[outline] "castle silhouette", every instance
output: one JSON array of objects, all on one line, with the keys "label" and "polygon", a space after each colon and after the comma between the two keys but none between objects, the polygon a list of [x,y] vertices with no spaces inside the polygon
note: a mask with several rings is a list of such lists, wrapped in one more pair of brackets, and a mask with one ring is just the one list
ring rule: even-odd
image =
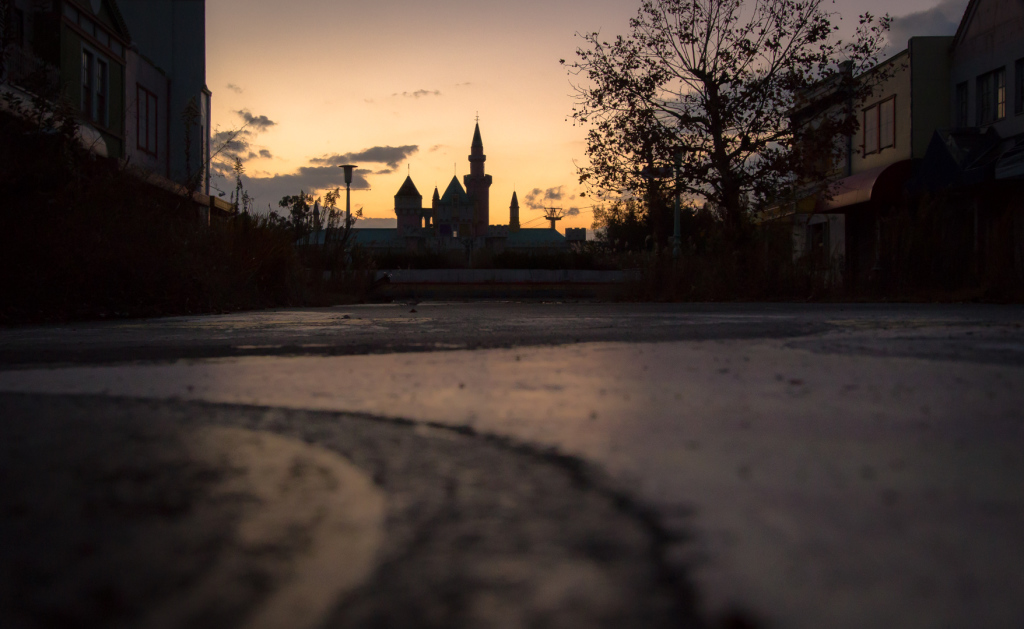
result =
[{"label": "castle silhouette", "polygon": [[[507,250],[531,251],[535,252],[564,250],[568,248],[568,239],[553,228],[521,228],[517,195],[513,191],[510,207],[510,220],[508,225],[490,225],[490,191],[492,176],[485,173],[486,158],[478,122],[475,127],[469,157],[470,173],[464,177],[465,188],[456,175],[452,178],[443,194],[435,187],[429,207],[423,207],[423,198],[409,175],[394,196],[397,227],[393,229],[354,229],[354,244],[367,250],[438,251],[467,249],[476,250],[485,249],[498,253]],[[585,229],[566,229],[570,239],[584,239]]]}]

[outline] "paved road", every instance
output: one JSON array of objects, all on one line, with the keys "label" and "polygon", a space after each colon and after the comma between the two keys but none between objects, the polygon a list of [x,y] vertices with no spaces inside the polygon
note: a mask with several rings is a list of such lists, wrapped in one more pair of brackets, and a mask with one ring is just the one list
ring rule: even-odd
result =
[{"label": "paved road", "polygon": [[20,541],[0,549],[0,592],[12,626],[44,626],[54,618],[160,626],[292,626],[619,626],[942,627],[1024,625],[1024,490],[1024,309],[1018,307],[421,303],[1,330],[0,337],[1,466],[5,477],[3,538]]}]

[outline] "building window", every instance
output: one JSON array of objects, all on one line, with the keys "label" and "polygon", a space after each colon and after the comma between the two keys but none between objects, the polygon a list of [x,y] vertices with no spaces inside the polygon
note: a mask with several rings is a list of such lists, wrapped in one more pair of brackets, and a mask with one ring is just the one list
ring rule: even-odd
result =
[{"label": "building window", "polygon": [[1015,80],[1014,113],[1017,115],[1024,113],[1024,58],[1015,61],[1015,69],[1014,82]]},{"label": "building window", "polygon": [[158,144],[158,100],[156,95],[140,85],[137,85],[137,135],[137,148],[146,153],[156,156]]},{"label": "building window", "polygon": [[895,95],[882,102],[865,109],[863,113],[863,139],[862,143],[864,155],[875,153],[887,148],[895,147]]},{"label": "building window", "polygon": [[96,63],[97,69],[96,76],[97,80],[96,87],[96,109],[94,113],[93,120],[105,127],[108,123],[108,116],[107,95],[109,79],[109,65],[107,61],[97,57]]},{"label": "building window", "polygon": [[1000,68],[994,71],[982,75],[977,78],[977,122],[978,126],[989,125],[1006,117],[1006,101],[1005,68]]},{"label": "building window", "polygon": [[87,50],[82,50],[82,75],[81,79],[82,91],[82,99],[81,108],[88,118],[92,119],[92,114],[94,110],[95,71],[94,54]]},{"label": "building window", "polygon": [[969,85],[966,81],[956,85],[956,128],[965,128],[969,126],[968,118],[969,108]]},{"label": "building window", "polygon": [[90,121],[106,126],[108,121],[109,62],[90,50],[82,48],[82,98],[81,107],[82,111]]},{"label": "building window", "polygon": [[879,115],[880,119],[879,126],[879,145],[880,149],[891,148],[895,146],[895,97],[882,102],[879,106]]}]

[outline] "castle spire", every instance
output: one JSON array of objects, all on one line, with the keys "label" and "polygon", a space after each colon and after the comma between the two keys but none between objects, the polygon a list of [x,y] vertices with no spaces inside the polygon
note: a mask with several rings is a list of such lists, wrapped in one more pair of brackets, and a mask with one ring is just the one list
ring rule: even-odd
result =
[{"label": "castle spire", "polygon": [[520,229],[519,210],[519,205],[516,192],[514,190],[512,197],[510,208],[510,218],[509,229],[512,231],[516,231]]},{"label": "castle spire", "polygon": [[478,121],[477,121],[471,146],[471,151],[472,155],[479,155],[483,154],[483,146],[480,131],[479,125]]},{"label": "castle spire", "polygon": [[485,173],[485,166],[486,156],[483,151],[483,145],[478,120],[475,126],[469,159],[470,165],[470,173],[464,177],[467,193],[472,200],[473,208],[473,234],[480,236],[486,235],[489,224],[489,190],[493,178]]}]

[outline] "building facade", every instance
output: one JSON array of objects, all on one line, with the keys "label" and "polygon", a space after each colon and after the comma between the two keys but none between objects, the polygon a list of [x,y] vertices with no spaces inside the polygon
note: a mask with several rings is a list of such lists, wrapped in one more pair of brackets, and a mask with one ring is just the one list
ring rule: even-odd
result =
[{"label": "building facade", "polygon": [[868,100],[850,105],[860,124],[856,137],[847,138],[845,163],[840,164],[828,192],[776,207],[770,218],[788,218],[793,224],[795,257],[840,261],[845,283],[854,285],[886,277],[899,257],[891,250],[900,237],[897,230],[921,229],[921,223],[908,227],[907,217],[941,196],[949,208],[949,251],[973,251],[961,264],[977,269],[1016,265],[1018,274],[1024,279],[1024,37],[1024,3],[1019,0],[970,0],[954,37],[911,37],[907,48],[863,76],[861,80],[870,80],[873,73],[884,71],[888,78],[880,82]]},{"label": "building facade", "polygon": [[25,103],[39,97],[60,101],[76,112],[80,141],[95,155],[118,159],[163,188],[202,193],[207,208],[218,204],[209,198],[210,120],[211,94],[205,84],[205,0],[137,0],[119,3],[113,0],[8,0],[4,23],[3,62],[0,66],[0,87]]}]

